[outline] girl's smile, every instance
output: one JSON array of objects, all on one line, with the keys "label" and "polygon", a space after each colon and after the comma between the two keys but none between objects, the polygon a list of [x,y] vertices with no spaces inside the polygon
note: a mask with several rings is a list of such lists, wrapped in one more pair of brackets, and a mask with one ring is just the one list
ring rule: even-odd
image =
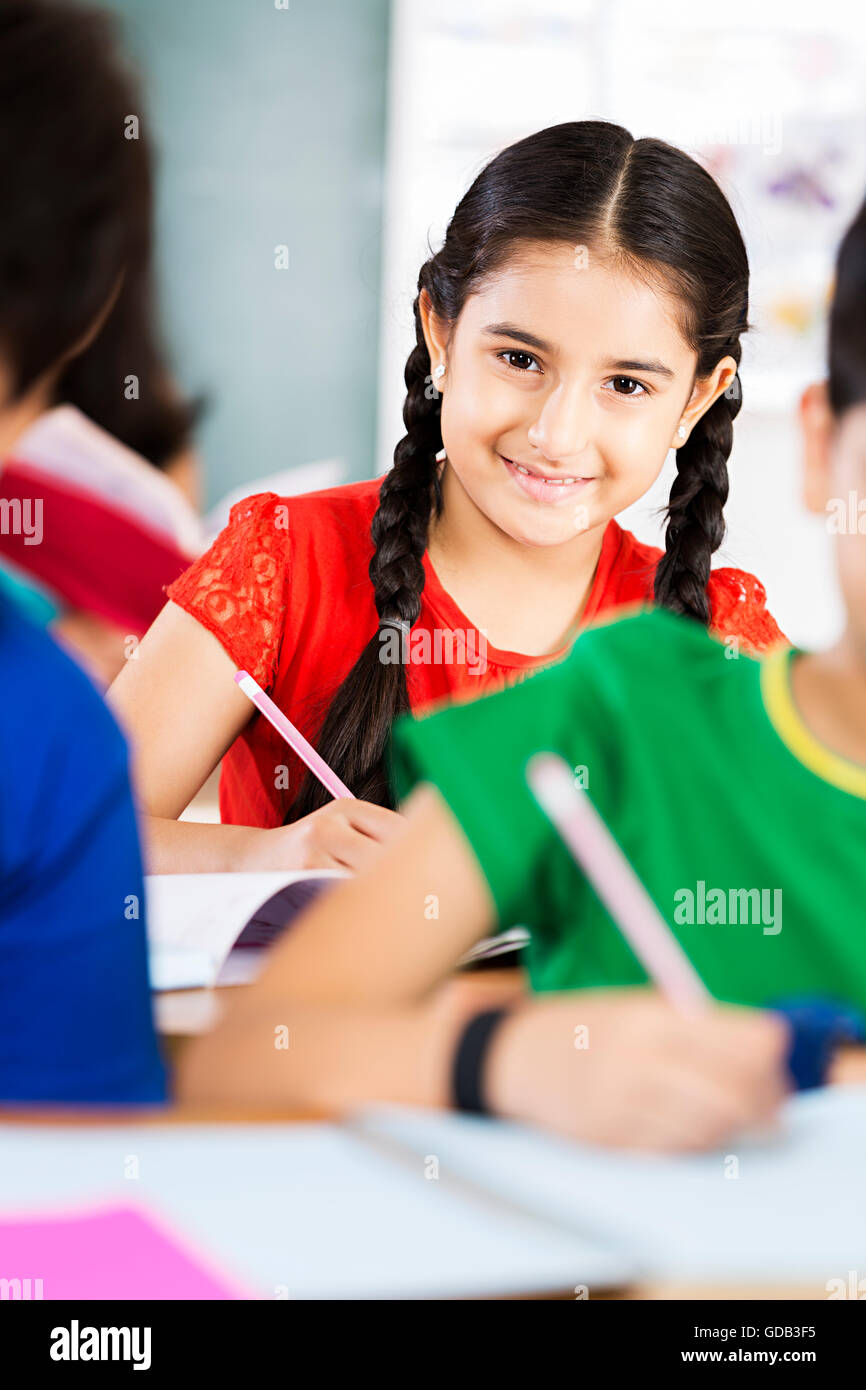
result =
[{"label": "girl's smile", "polygon": [[507,471],[517,486],[528,496],[538,502],[551,505],[563,505],[585,491],[590,484],[596,480],[592,477],[577,477],[543,471],[534,466],[525,465],[500,455]]}]

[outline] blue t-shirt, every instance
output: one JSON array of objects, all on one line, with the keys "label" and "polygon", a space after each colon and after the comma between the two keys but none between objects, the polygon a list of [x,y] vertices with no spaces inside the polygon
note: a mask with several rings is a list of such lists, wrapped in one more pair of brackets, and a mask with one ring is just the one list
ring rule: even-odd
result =
[{"label": "blue t-shirt", "polygon": [[45,632],[38,630],[5,595],[0,601],[0,999],[0,1101],[155,1103],[165,1100],[166,1081],[153,1027],[147,969],[142,866],[123,735],[90,680]]}]

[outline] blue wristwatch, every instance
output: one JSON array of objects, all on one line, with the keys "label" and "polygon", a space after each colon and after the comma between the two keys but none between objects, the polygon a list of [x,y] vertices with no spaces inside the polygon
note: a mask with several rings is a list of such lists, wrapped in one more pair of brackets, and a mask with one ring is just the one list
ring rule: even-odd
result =
[{"label": "blue wristwatch", "polygon": [[825,1085],[835,1049],[841,1045],[866,1043],[866,1024],[862,1015],[854,1008],[826,998],[803,996],[783,1000],[769,1007],[785,1018],[790,1030],[790,1040],[787,1064],[795,1089],[805,1090]]}]

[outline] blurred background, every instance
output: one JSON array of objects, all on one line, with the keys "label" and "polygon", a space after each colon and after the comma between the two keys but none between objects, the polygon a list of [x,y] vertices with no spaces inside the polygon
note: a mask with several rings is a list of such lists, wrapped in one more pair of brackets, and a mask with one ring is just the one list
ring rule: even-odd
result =
[{"label": "blurred background", "polygon": [[[796,403],[804,384],[823,375],[824,318],[836,245],[866,190],[866,27],[841,0],[813,3],[733,0],[715,12],[675,0],[648,7],[633,0],[440,0],[436,6],[405,0],[111,0],[143,76],[158,157],[158,263],[163,317],[178,383],[209,402],[197,432],[206,506],[290,468],[299,487],[327,485],[385,471],[402,430],[403,365],[413,342],[411,307],[419,266],[441,239],[454,205],[479,169],[502,145],[556,122],[599,116],[677,144],[703,161],[720,181],[741,222],[752,264],[751,332],[744,341],[743,410],[735,427],[728,537],[715,562],[755,570],[767,585],[772,609],[793,642],[820,646],[835,638],[840,620],[826,526],[800,506]],[[623,519],[643,539],[658,542],[673,466],[671,458],[655,492]]]}]

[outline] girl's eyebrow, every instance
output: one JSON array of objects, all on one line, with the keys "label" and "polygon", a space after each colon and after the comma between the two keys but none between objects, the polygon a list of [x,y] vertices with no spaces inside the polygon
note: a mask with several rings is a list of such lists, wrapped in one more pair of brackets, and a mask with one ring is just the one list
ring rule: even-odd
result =
[{"label": "girl's eyebrow", "polygon": [[635,360],[620,360],[608,362],[602,370],[640,372],[658,375],[666,379],[674,379],[675,372],[658,360],[639,361]]},{"label": "girl's eyebrow", "polygon": [[[537,336],[506,322],[487,325],[482,329],[482,333],[491,336],[505,336],[510,337],[540,351],[553,355],[555,351],[551,345]],[[642,372],[657,375],[669,380],[675,379],[674,371],[658,360],[618,360],[605,363],[601,370],[627,372]]]},{"label": "girl's eyebrow", "polygon": [[543,352],[552,353],[553,349],[551,345],[534,335],[511,324],[502,322],[488,325],[482,329],[482,333],[492,336],[507,336],[520,341]]}]

